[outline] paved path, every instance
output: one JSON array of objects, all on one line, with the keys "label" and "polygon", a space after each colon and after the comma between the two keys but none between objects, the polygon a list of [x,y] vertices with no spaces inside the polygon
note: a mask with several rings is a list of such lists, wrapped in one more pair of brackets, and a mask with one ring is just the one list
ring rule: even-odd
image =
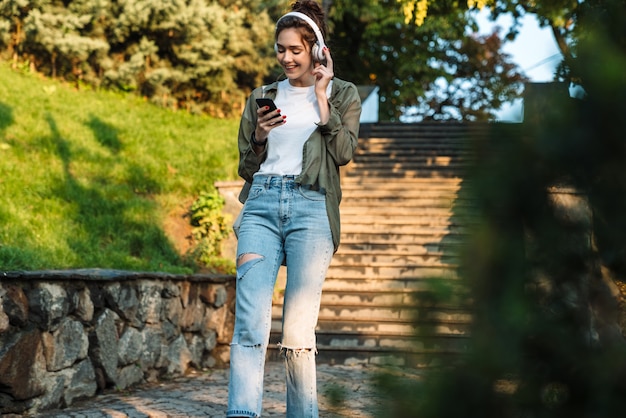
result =
[{"label": "paved path", "polygon": [[[111,392],[100,395],[93,399],[77,402],[68,409],[42,412],[36,417],[55,418],[171,418],[224,417],[227,403],[228,369],[217,369],[204,372],[200,372],[166,382],[147,385],[129,391]],[[328,418],[351,417],[374,417],[382,402],[373,384],[372,378],[377,373],[386,371],[410,378],[419,378],[419,371],[400,369],[384,369],[380,367],[368,365],[359,365],[351,366],[320,364],[318,368],[318,386],[320,409],[320,417]],[[285,417],[285,388],[284,365],[279,362],[270,362],[266,364],[265,387],[263,406],[263,417]],[[337,399],[343,399],[342,403],[332,402]]]}]

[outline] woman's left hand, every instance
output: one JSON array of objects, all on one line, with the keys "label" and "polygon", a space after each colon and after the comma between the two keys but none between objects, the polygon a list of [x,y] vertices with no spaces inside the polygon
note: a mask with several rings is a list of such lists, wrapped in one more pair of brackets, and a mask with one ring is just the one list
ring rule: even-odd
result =
[{"label": "woman's left hand", "polygon": [[315,77],[315,91],[317,96],[326,95],[326,90],[331,80],[334,78],[333,61],[328,47],[324,47],[323,52],[326,58],[326,63],[324,64],[317,62],[314,64],[314,68],[312,73]]},{"label": "woman's left hand", "polygon": [[320,111],[320,124],[324,125],[329,122],[330,114],[327,92],[327,89],[331,80],[334,78],[333,61],[329,49],[324,47],[323,52],[326,58],[326,63],[324,64],[317,62],[315,64],[312,73],[315,77],[315,91]]}]

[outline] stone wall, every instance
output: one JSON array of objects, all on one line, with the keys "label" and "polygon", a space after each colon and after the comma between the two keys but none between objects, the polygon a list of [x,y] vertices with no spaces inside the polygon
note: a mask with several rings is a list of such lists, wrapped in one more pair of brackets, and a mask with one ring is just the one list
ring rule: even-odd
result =
[{"label": "stone wall", "polygon": [[27,413],[66,406],[81,398],[88,398],[105,389],[123,389],[133,385],[183,374],[190,368],[202,369],[225,366],[228,362],[234,315],[234,281],[232,277],[201,275],[184,276],[153,273],[138,273],[95,269],[89,270],[0,273],[0,413]]}]

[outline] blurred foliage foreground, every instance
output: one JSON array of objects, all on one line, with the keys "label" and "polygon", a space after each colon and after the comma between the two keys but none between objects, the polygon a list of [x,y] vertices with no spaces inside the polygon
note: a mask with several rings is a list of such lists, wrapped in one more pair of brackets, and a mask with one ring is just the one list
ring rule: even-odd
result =
[{"label": "blurred foliage foreground", "polygon": [[469,235],[460,272],[467,285],[475,311],[470,347],[460,366],[429,371],[424,380],[417,384],[383,375],[380,382],[388,397],[385,416],[430,418],[487,417],[626,417],[626,346],[623,335],[620,288],[626,278],[626,121],[626,57],[622,25],[622,37],[610,37],[610,25],[592,25],[578,46],[579,57],[573,69],[580,75],[587,95],[583,100],[570,99],[566,84],[555,95],[526,110],[526,120],[517,136],[511,137],[502,126],[494,128],[489,139],[476,144],[477,162],[466,185],[476,202],[475,212],[478,221]]}]

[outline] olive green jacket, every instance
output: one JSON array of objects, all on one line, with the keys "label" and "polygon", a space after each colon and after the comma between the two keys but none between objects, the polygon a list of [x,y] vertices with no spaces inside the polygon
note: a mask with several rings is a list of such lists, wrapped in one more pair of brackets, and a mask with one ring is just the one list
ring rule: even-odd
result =
[{"label": "olive green jacket", "polygon": [[[335,251],[339,247],[340,235],[340,219],[339,206],[342,197],[340,185],[339,167],[349,163],[357,146],[361,108],[361,102],[356,86],[349,82],[334,77],[329,101],[330,107],[330,117],[327,124],[318,126],[304,144],[303,152],[302,173],[295,179],[296,183],[324,192],[326,197],[326,205]],[[255,130],[257,117],[255,98],[264,97],[275,98],[277,91],[277,81],[272,84],[255,89],[249,97],[241,119],[238,137],[238,144],[240,155],[239,174],[246,182],[239,196],[240,202],[245,203],[253,176],[259,169],[261,164],[267,158],[267,147],[258,155],[254,152],[251,141],[252,134]]]}]

